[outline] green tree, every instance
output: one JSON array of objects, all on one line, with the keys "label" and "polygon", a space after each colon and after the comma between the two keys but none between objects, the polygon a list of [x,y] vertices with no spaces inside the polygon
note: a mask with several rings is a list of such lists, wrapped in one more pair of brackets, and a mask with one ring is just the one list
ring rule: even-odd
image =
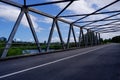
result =
[{"label": "green tree", "polygon": [[120,36],[116,36],[112,38],[112,42],[119,43],[120,43]]}]

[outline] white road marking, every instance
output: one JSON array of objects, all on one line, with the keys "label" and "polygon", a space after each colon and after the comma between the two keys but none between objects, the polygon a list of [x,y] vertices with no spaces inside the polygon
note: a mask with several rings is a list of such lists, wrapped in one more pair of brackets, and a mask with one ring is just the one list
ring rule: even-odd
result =
[{"label": "white road marking", "polygon": [[[18,71],[12,73],[6,74],[6,75],[2,75],[2,76],[0,76],[0,80],[1,78],[9,77],[9,76],[11,76],[38,68],[69,59],[106,47],[106,46],[101,46],[101,47],[92,50],[89,50],[89,51],[83,52],[79,54],[73,55],[72,56],[69,56],[64,58],[59,59],[51,62],[45,63],[37,66],[34,66],[35,67],[27,68],[27,69],[25,69]],[[108,45],[107,45],[108,46]]]}]

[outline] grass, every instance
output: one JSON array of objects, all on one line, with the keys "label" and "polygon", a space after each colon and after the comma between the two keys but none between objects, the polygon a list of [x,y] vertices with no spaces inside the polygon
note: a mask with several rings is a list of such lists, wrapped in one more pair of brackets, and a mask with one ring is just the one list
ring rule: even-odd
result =
[{"label": "grass", "polygon": [[14,48],[16,49],[10,48],[8,52],[8,55],[6,56],[11,56],[22,55],[22,49],[20,48]]},{"label": "grass", "polygon": [[[37,48],[36,44],[32,43],[24,43],[26,44],[20,43],[16,43],[12,44],[12,45],[8,51],[8,52],[7,56],[11,56],[22,55],[23,54],[22,51],[25,50],[37,49]],[[48,48],[55,50],[62,49],[62,45],[59,43],[51,43],[50,47]],[[2,54],[5,46],[5,42],[0,42],[0,57]],[[45,50],[46,49],[46,45],[42,43],[43,44],[40,44],[42,50]],[[74,43],[70,43],[70,48],[75,47],[76,47]]]}]

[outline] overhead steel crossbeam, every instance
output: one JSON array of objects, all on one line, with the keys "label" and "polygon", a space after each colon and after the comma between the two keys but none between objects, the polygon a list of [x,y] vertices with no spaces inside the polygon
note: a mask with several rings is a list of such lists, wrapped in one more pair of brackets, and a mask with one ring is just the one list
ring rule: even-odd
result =
[{"label": "overhead steel crossbeam", "polygon": [[78,23],[85,23],[97,21],[101,22],[108,21],[120,20],[120,18],[115,18],[117,19],[107,19],[100,21],[102,20],[93,20],[87,21],[75,22]]},{"label": "overhead steel crossbeam", "polygon": [[[105,24],[99,25],[91,25],[86,27],[91,27],[93,28],[88,28],[90,29],[94,29],[100,27],[111,25],[113,25],[117,24],[117,22],[120,22],[120,20],[115,20],[117,21],[113,21]],[[115,24],[113,24],[113,23],[114,23]],[[93,27],[93,26],[94,26],[95,27]]]},{"label": "overhead steel crossbeam", "polygon": [[92,13],[85,16],[71,23],[75,23],[87,17],[100,11],[116,3],[119,1],[120,1],[120,0],[115,0],[115,1],[99,9],[94,12],[92,12]]},{"label": "overhead steel crossbeam", "polygon": [[119,30],[115,30],[109,31],[100,31],[100,33],[107,33],[116,32],[120,32],[120,28]]},{"label": "overhead steel crossbeam", "polygon": [[[66,0],[64,1],[57,1],[51,2],[41,3],[37,4],[27,5],[27,7],[35,6],[46,5],[59,3],[68,2],[72,2],[66,6],[57,16],[58,17],[70,4],[74,1],[78,1],[76,0]],[[95,13],[97,12],[115,3],[119,1],[120,0],[117,0],[109,4],[98,10],[97,10],[94,12],[90,14],[86,14],[89,16],[93,14],[101,14],[110,13],[119,12],[119,10],[117,11],[111,11],[107,12]],[[10,4],[18,7],[22,7],[22,6],[13,2],[8,3],[10,2],[9,1],[3,0],[0,1]],[[26,5],[26,0],[24,0],[24,5]],[[17,5],[15,5],[15,4],[16,4]],[[52,16],[52,18],[53,18],[53,17]]]},{"label": "overhead steel crossbeam", "polygon": [[119,27],[117,26],[113,25],[115,26],[110,26],[106,27],[96,28],[92,30],[103,29],[108,28]]},{"label": "overhead steel crossbeam", "polygon": [[120,30],[120,27],[116,29],[112,28],[114,29],[103,30],[99,30],[99,32],[111,31],[115,31],[113,30],[117,31],[115,30]]},{"label": "overhead steel crossbeam", "polygon": [[[35,13],[38,14],[45,16],[49,18],[55,19],[54,18],[56,17],[49,14],[42,12],[32,8],[28,8],[29,10],[30,11]],[[71,22],[60,18],[57,18],[57,20],[68,24],[71,24]],[[82,26],[75,24],[73,24],[73,25],[73,26],[80,27]],[[83,29],[88,29],[84,27]]]},{"label": "overhead steel crossbeam", "polygon": [[120,32],[120,29],[112,29],[108,30],[104,30],[98,32],[103,33],[115,32]]},{"label": "overhead steel crossbeam", "polygon": [[99,28],[93,31],[98,31],[110,29],[116,29],[120,28],[120,26],[111,26],[109,27]]},{"label": "overhead steel crossbeam", "polygon": [[115,28],[119,27],[120,24],[116,24],[112,26],[107,26],[99,28],[91,29],[96,32],[97,31],[98,33],[99,30],[106,29],[107,30],[109,28]]},{"label": "overhead steel crossbeam", "polygon": [[69,1],[71,2],[63,9],[62,8],[62,12],[61,10],[57,15],[56,18],[64,11],[73,3],[73,1]]},{"label": "overhead steel crossbeam", "polygon": [[[18,3],[11,1],[4,0],[0,0],[0,2],[1,2],[14,6],[21,8],[24,6],[26,6],[29,10],[29,11],[42,15],[53,19],[57,17],[55,16],[53,16],[49,14],[43,12],[30,7],[27,6],[29,5],[22,5]],[[55,4],[57,2],[57,3],[68,2],[79,1],[77,0],[67,0],[63,1],[58,1],[51,2],[47,2],[43,4],[44,3],[39,3],[45,5],[45,4],[49,5],[47,4]],[[72,23],[63,19],[57,19],[68,24],[70,24]],[[24,4],[26,4],[26,0],[24,0]],[[62,12],[63,12],[63,11],[62,10]]]},{"label": "overhead steel crossbeam", "polygon": [[[62,12],[66,10],[66,8],[70,6],[70,4],[74,1],[79,1],[77,0],[68,0],[58,1],[48,2],[35,4],[27,5],[26,4],[26,0],[24,0],[24,5],[26,5],[28,7],[30,11],[40,13],[42,15],[52,18],[58,17]],[[29,8],[29,7],[35,6],[46,5],[54,4],[59,3],[64,3],[65,2],[71,2],[56,16],[52,16],[48,14],[42,12],[34,9],[33,8]],[[112,13],[119,12],[119,10],[117,11],[112,11],[106,12],[96,13],[114,4],[118,2],[120,0],[117,0],[109,4],[98,10],[97,10],[94,12],[90,14],[85,14],[87,15],[83,17],[85,18],[91,15],[98,14]],[[22,7],[23,5],[21,5],[17,3],[10,1],[10,2],[5,0],[1,0],[1,2],[2,2],[13,5],[14,6],[18,7]],[[58,18],[58,20],[62,21],[69,24],[73,24],[71,22]],[[100,22],[98,21],[106,20],[104,19],[96,21],[95,22]],[[74,24],[76,25],[73,25],[78,27],[79,26],[80,28],[81,26]],[[83,26],[82,27],[87,26],[85,25]],[[85,15],[84,13],[83,15]],[[94,24],[94,20],[93,22]],[[88,25],[90,24],[86,24]],[[84,29],[86,29],[85,27]],[[115,15],[114,14],[114,16],[115,16]]]},{"label": "overhead steel crossbeam", "polygon": [[[60,16],[58,17],[76,17],[80,16],[93,15],[97,15],[102,14],[115,13],[120,12],[120,10],[115,10],[117,11],[112,11],[102,12],[91,14],[92,13],[88,14],[82,14],[72,15]],[[77,21],[76,23],[78,23]]]},{"label": "overhead steel crossbeam", "polygon": [[102,28],[94,31],[100,31],[98,32],[104,31],[117,30],[119,30],[120,28],[120,26],[113,26],[104,28]]},{"label": "overhead steel crossbeam", "polygon": [[[116,24],[107,24],[99,26],[100,28],[101,26],[105,26],[108,25],[106,26],[110,25],[108,26],[112,25],[116,26],[120,25],[120,23]],[[97,29],[98,27],[96,28],[91,28],[93,29]]]},{"label": "overhead steel crossbeam", "polygon": [[68,2],[79,1],[77,0],[61,0],[59,1],[55,1],[42,3],[32,4],[26,6],[28,7],[32,7],[36,6],[47,5],[60,3]]},{"label": "overhead steel crossbeam", "polygon": [[[112,17],[114,17],[118,15],[120,15],[120,13],[116,13],[118,14],[114,14],[109,16],[99,20],[102,20],[100,21],[104,20],[108,19]],[[83,27],[84,27],[88,26],[97,22],[99,22],[99,21],[95,21],[90,23],[89,23],[82,26]]]}]

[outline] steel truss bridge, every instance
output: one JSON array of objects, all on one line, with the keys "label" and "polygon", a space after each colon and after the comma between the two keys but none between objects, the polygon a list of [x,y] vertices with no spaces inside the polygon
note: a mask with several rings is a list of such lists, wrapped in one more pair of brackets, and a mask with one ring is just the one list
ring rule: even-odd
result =
[{"label": "steel truss bridge", "polygon": [[[103,12],[105,11],[103,10],[117,3],[119,3],[120,0],[115,0],[111,3],[106,5],[95,11],[89,14],[79,14],[67,15],[61,16],[62,13],[67,10],[67,8],[74,2],[79,0],[68,0],[54,1],[41,3],[39,2],[35,4],[26,5],[26,0],[24,0],[24,5],[20,4],[16,2],[14,2],[10,0],[0,0],[0,2],[11,5],[12,6],[16,7],[21,9],[20,13],[17,19],[11,32],[5,47],[3,52],[1,58],[5,58],[8,52],[9,48],[10,48],[14,37],[21,21],[21,18],[22,20],[24,14],[25,14],[31,30],[33,36],[36,44],[40,54],[41,50],[41,47],[39,43],[39,41],[34,28],[33,23],[30,16],[29,12],[32,12],[49,18],[53,19],[52,26],[49,35],[47,43],[46,51],[50,50],[49,49],[52,37],[55,27],[56,26],[59,36],[61,43],[63,49],[68,49],[69,47],[70,39],[70,35],[73,34],[74,40],[75,43],[78,48],[81,46],[81,40],[83,40],[84,46],[87,46],[89,44],[92,45],[91,46],[100,44],[100,33],[104,33],[115,32],[120,31],[120,27],[118,23],[116,22],[120,22],[120,18],[109,19],[111,18],[120,15],[120,10],[115,10]],[[51,15],[41,11],[34,8],[32,7],[39,6],[48,5],[60,3],[65,3],[68,2],[68,4],[56,15]],[[58,23],[58,21],[65,22],[63,23],[69,24],[69,29],[67,42],[67,46],[66,47],[62,37],[60,29],[59,29],[60,27]],[[84,19],[90,16],[95,15],[100,15],[103,14],[108,14],[110,15],[108,16],[98,20],[93,20],[81,21]],[[78,27],[80,32],[79,37],[79,42],[77,42],[75,32],[73,28],[74,27]],[[70,17],[74,18],[79,17],[81,16],[82,17],[72,22],[66,20],[68,18]],[[98,22],[107,22],[105,24],[97,25],[91,25]],[[84,36],[83,29],[87,30],[88,35]],[[89,43],[88,43],[88,39],[90,39],[90,43]],[[109,24],[109,27],[103,27],[107,25],[108,26]],[[106,21],[112,21],[109,23]],[[81,23],[85,25],[80,25]],[[109,14],[111,13],[113,13],[114,14]],[[93,34],[90,34],[91,33]]]}]

